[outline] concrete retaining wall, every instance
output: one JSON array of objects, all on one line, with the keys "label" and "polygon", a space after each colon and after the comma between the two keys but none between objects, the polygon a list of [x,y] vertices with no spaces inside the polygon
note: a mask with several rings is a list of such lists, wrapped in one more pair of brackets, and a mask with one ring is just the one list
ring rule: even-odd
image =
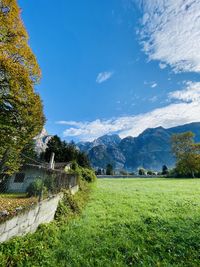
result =
[{"label": "concrete retaining wall", "polygon": [[[47,223],[51,222],[54,218],[55,212],[56,212],[59,201],[63,196],[63,194],[58,194],[60,195],[55,196],[50,199],[43,200],[43,201],[35,206],[30,210],[11,219],[1,224],[0,225],[0,243],[6,241],[15,236],[20,236],[26,234],[26,233],[35,232],[38,226],[42,223]],[[79,188],[73,188],[76,192]]]}]

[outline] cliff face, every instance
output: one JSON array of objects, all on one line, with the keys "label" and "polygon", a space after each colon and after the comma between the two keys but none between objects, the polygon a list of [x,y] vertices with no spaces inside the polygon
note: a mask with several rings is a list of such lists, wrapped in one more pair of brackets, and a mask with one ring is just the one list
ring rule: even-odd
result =
[{"label": "cliff face", "polygon": [[200,143],[200,123],[192,123],[190,124],[184,125],[167,129],[160,127],[146,130],[137,137],[127,137],[122,139],[117,135],[106,135],[101,137],[97,139],[92,142],[81,143],[77,144],[81,151],[85,151],[88,155],[93,166],[98,167],[105,168],[108,163],[110,163],[116,168],[120,169],[135,170],[140,167],[143,167],[147,169],[161,170],[162,166],[166,165],[169,167],[173,167],[175,163],[175,160],[171,152],[171,146],[170,141],[172,134],[185,132],[188,131],[192,131],[195,135],[195,141]]},{"label": "cliff face", "polygon": [[35,144],[35,150],[38,155],[46,150],[47,146],[47,145],[49,141],[52,137],[52,136],[48,134],[45,128],[43,128],[42,132],[37,136],[34,138]]}]

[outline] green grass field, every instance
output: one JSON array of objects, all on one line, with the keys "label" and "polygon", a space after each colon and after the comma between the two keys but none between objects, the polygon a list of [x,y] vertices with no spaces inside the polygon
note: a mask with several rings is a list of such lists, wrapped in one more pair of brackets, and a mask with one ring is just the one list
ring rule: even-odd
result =
[{"label": "green grass field", "polygon": [[[43,236],[38,242],[38,252],[41,248],[39,241],[42,242],[43,251],[48,259],[44,265],[34,254],[26,258],[26,264],[20,266],[39,266],[103,266],[101,267],[111,266],[200,266],[200,179],[163,179],[102,179],[98,181],[93,191],[89,202],[80,217],[73,220],[57,229],[55,233],[56,237],[55,245],[53,242],[53,236]],[[47,238],[46,244],[42,241]],[[30,244],[26,239],[27,245]]]}]

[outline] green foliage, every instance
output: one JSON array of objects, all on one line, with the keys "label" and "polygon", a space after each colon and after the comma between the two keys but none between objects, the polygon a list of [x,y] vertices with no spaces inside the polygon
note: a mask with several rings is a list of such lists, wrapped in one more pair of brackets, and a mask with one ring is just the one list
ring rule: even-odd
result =
[{"label": "green foliage", "polygon": [[88,168],[90,167],[90,163],[86,154],[85,153],[78,150],[73,142],[69,143],[64,142],[66,141],[61,141],[60,137],[59,137],[56,135],[48,142],[46,151],[45,152],[41,154],[41,159],[45,160],[45,161],[49,162],[52,152],[56,153],[55,154],[55,161],[58,162],[68,162],[75,161],[77,162],[79,166]]},{"label": "green foliage", "polygon": [[103,173],[102,169],[100,168],[98,168],[96,172],[96,175],[102,175]]},{"label": "green foliage", "polygon": [[92,169],[84,168],[80,168],[81,172],[82,179],[90,183],[93,182],[97,181],[96,180],[96,176],[95,173]]},{"label": "green foliage", "polygon": [[29,164],[29,163],[32,164],[34,163],[33,160],[39,161],[37,160],[39,159],[37,154],[35,150],[35,141],[33,139],[29,141],[24,147],[21,152],[21,158],[23,159],[23,163],[26,164],[26,163]]},{"label": "green foliage", "polygon": [[163,165],[162,168],[162,175],[168,175],[169,173],[168,167],[165,165]]},{"label": "green foliage", "polygon": [[114,173],[113,166],[111,164],[107,164],[106,169],[106,175],[113,175]]},{"label": "green foliage", "polygon": [[63,190],[64,196],[61,202],[60,200],[59,206],[56,213],[56,218],[58,218],[60,216],[66,216],[74,214],[79,214],[81,210],[80,209],[76,200],[75,202],[75,196],[72,195],[69,191],[65,190],[64,192]]},{"label": "green foliage", "polygon": [[120,174],[124,176],[127,175],[125,176],[129,175],[127,171],[125,170],[120,170]]},{"label": "green foliage", "polygon": [[78,163],[76,161],[72,161],[71,164],[71,169],[74,171],[78,171],[79,167]]},{"label": "green foliage", "polygon": [[78,175],[79,181],[80,182],[81,180],[85,181],[89,183],[95,182],[97,178],[96,177],[95,173],[92,169],[88,168],[84,168],[80,166],[74,161],[73,161],[71,165],[71,169],[68,173],[74,174]]},{"label": "green foliage", "polygon": [[144,169],[142,168],[140,168],[138,172],[139,175],[145,175],[146,174]]},{"label": "green foliage", "polygon": [[175,170],[178,176],[182,176],[195,177],[195,176],[200,174],[200,144],[195,144],[194,141],[194,134],[191,132],[187,132],[185,133],[177,134],[172,136],[172,141],[171,139],[172,145],[172,150],[175,156],[177,161]]},{"label": "green foliage", "polygon": [[44,180],[44,187],[49,191],[53,193],[56,187],[56,177],[55,175],[51,173],[52,174],[47,175],[45,179]]},{"label": "green foliage", "polygon": [[39,80],[41,75],[40,70],[35,57],[32,52],[28,44],[28,36],[20,17],[20,11],[16,0],[11,1],[7,0],[2,0],[0,3],[0,23],[1,27],[0,44],[0,127],[0,138],[1,142],[0,147],[0,172],[1,178],[5,179],[6,175],[10,175],[16,171],[17,171],[21,163],[20,153],[26,144],[41,131],[44,123],[44,119],[42,103],[40,97],[34,90],[34,86]]},{"label": "green foliage", "polygon": [[35,196],[39,196],[42,192],[42,191],[46,189],[46,186],[45,188],[44,183],[42,179],[40,178],[38,178],[32,182],[28,187],[27,189],[27,193],[29,197]]}]

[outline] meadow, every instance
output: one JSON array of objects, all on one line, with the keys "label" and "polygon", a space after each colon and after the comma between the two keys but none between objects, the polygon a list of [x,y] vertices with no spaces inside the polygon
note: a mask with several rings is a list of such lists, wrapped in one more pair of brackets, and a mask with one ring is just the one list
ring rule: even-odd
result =
[{"label": "meadow", "polygon": [[43,227],[34,234],[21,239],[17,238],[14,245],[6,245],[0,246],[0,259],[10,266],[98,266],[106,267],[114,266],[200,266],[200,179],[171,179],[159,178],[141,179],[101,179],[95,184],[88,202],[81,215],[59,226],[52,224],[47,227]]}]

